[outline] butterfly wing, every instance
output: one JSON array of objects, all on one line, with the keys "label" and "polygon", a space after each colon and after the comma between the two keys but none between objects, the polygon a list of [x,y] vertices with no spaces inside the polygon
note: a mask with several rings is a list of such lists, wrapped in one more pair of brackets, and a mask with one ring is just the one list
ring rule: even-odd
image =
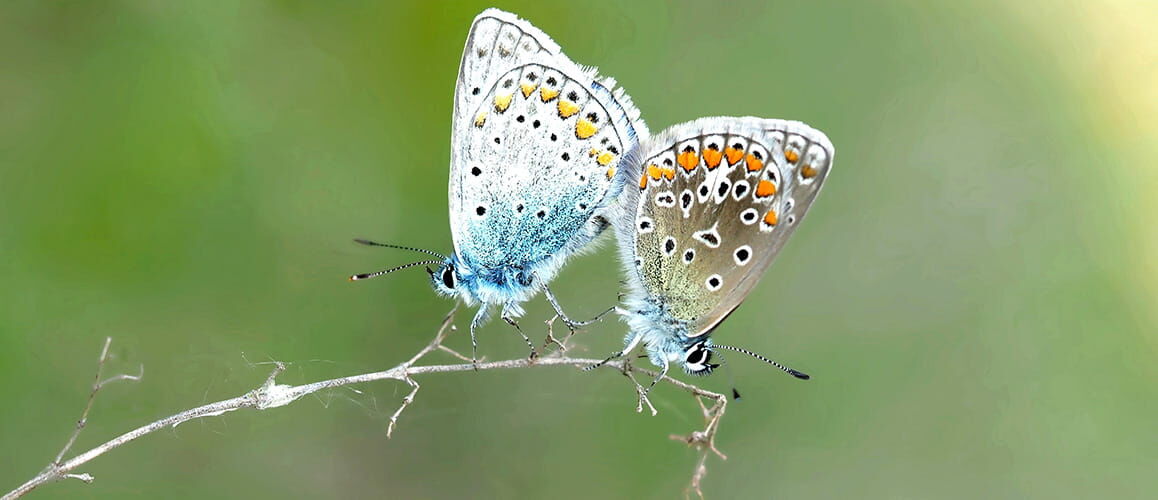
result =
[{"label": "butterfly wing", "polygon": [[643,144],[636,157],[626,163],[638,170],[631,172],[639,186],[625,188],[624,201],[627,213],[634,213],[633,223],[619,225],[621,249],[636,287],[664,306],[666,315],[685,324],[690,337],[706,334],[742,302],[807,213],[831,167],[835,149],[824,134],[800,122],[754,118],[705,118],[670,128]]},{"label": "butterfly wing", "polygon": [[537,263],[578,249],[598,233],[590,222],[607,204],[621,155],[636,145],[639,137],[648,133],[630,99],[609,79],[599,79],[594,69],[584,68],[570,61],[546,34],[514,15],[489,8],[476,18],[467,39],[458,77],[453,124],[450,187],[450,213],[453,239],[458,257],[473,268],[534,267]]}]

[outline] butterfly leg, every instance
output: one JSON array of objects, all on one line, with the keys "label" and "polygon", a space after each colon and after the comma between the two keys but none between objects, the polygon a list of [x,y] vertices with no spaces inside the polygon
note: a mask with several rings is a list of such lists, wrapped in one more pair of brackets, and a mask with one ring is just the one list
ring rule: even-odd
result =
[{"label": "butterfly leg", "polygon": [[583,368],[584,371],[589,371],[602,366],[613,360],[621,357],[625,354],[633,350],[639,343],[642,337],[638,335],[634,335],[623,350],[614,353],[607,358],[600,362]]},{"label": "butterfly leg", "polygon": [[665,360],[663,365],[660,371],[656,377],[648,387],[641,395],[644,399],[656,385],[660,381],[667,375],[669,367],[669,363]]},{"label": "butterfly leg", "polygon": [[637,412],[642,412],[645,404],[650,410],[653,417],[657,414],[657,410],[648,398],[650,391],[654,388],[656,384],[666,376],[669,366],[669,362],[665,361],[659,373],[649,386],[645,389],[631,376],[631,380],[635,383],[638,395]]},{"label": "butterfly leg", "polygon": [[533,360],[537,358],[538,354],[534,347],[534,346],[530,339],[521,329],[515,319],[504,314],[502,318],[504,321],[516,329],[516,330],[523,338],[530,350],[530,353],[528,359]]},{"label": "butterfly leg", "polygon": [[612,307],[602,312],[592,319],[584,321],[575,321],[570,319],[563,311],[554,295],[547,286],[544,285],[544,294],[547,299],[555,311],[572,332],[575,328],[589,325],[600,320],[609,313],[617,309]]},{"label": "butterfly leg", "polygon": [[483,304],[478,311],[472,320],[470,326],[470,332],[472,347],[471,361],[477,371],[478,368],[477,345],[477,340],[476,331],[479,326],[484,323],[487,317],[487,305]]}]

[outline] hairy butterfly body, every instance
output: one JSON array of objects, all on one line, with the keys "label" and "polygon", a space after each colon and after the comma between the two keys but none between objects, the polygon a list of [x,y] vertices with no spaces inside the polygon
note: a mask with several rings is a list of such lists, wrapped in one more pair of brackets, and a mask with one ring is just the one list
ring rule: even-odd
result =
[{"label": "hairy butterfly body", "polygon": [[430,272],[433,288],[442,294],[460,298],[468,305],[481,305],[471,325],[473,343],[476,327],[485,320],[490,306],[498,306],[509,324],[523,312],[521,305],[542,289],[562,318],[571,325],[546,286],[568,257],[584,248],[608,226],[604,213],[620,193],[622,176],[616,175],[623,155],[649,134],[629,98],[608,78],[599,78],[595,69],[574,64],[546,34],[512,14],[489,8],[475,18],[466,41],[457,80],[452,125],[451,169],[449,183],[450,226],[456,252],[437,261],[438,269]]},{"label": "hairy butterfly body", "polygon": [[626,187],[621,199],[623,214],[615,221],[621,259],[626,269],[628,293],[621,311],[630,328],[624,353],[642,343],[651,361],[666,372],[670,364],[680,364],[689,374],[706,375],[717,366],[711,360],[714,347],[750,353],[802,379],[808,376],[742,349],[713,345],[710,333],[743,302],[809,209],[832,167],[834,149],[824,134],[802,123],[765,118],[704,118],[675,126],[644,142],[626,163],[633,170],[625,172],[633,185]]}]

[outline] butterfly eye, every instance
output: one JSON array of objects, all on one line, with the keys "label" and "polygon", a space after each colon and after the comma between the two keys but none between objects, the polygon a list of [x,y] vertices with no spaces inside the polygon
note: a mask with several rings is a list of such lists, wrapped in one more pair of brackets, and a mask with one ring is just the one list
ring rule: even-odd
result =
[{"label": "butterfly eye", "polygon": [[706,352],[698,347],[690,351],[687,356],[686,361],[689,365],[696,365],[700,364],[704,361],[706,356]]},{"label": "butterfly eye", "polygon": [[705,347],[702,342],[691,347],[687,352],[684,365],[685,369],[689,374],[698,375],[708,375],[718,365],[710,364],[711,356],[711,350]]},{"label": "butterfly eye", "polygon": [[455,280],[453,266],[447,266],[443,271],[441,278],[443,283],[447,288],[451,289],[455,289]]}]

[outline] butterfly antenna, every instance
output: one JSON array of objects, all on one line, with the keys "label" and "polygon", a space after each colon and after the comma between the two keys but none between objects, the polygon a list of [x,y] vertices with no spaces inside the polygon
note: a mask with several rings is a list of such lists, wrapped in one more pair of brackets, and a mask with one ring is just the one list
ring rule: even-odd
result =
[{"label": "butterfly antenna", "polygon": [[355,242],[363,245],[399,249],[412,251],[426,254],[438,257],[444,260],[448,258],[448,257],[439,253],[429,250],[411,247],[380,243],[364,239],[356,238],[358,239],[354,239]]},{"label": "butterfly antenna", "polygon": [[770,364],[799,379],[806,380],[810,379],[809,375],[783,365],[775,361],[753,352],[745,349],[732,346],[714,344],[712,348],[719,348],[733,351],[743,353]]},{"label": "butterfly antenna", "polygon": [[427,260],[411,263],[388,269],[370,273],[352,275],[349,278],[350,281],[355,281],[368,279],[377,277],[397,271],[420,265],[435,264],[439,264],[443,261],[437,260]]}]

